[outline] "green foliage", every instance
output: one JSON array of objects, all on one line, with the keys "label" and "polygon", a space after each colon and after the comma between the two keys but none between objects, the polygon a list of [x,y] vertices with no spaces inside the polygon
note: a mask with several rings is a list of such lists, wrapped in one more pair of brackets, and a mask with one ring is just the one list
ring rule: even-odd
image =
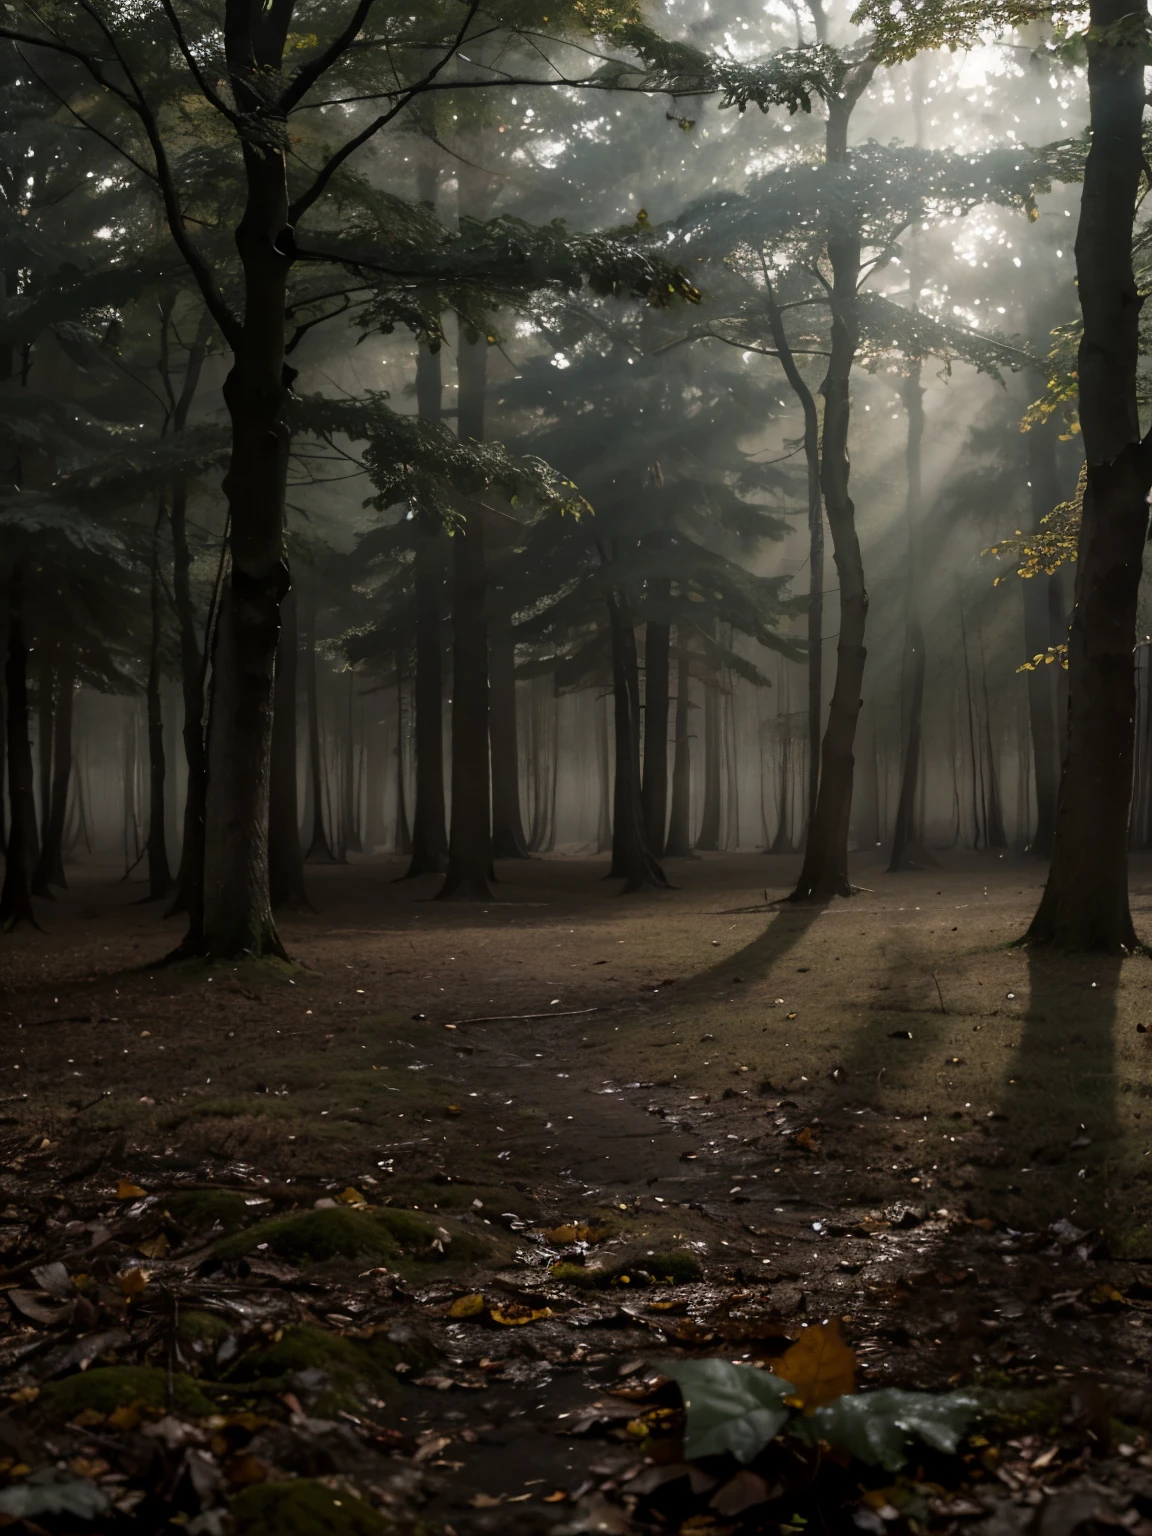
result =
[{"label": "green foliage", "polygon": [[[1053,9],[1050,0],[864,0],[851,15],[855,25],[874,29],[874,55],[887,63],[906,61],[925,50],[970,48],[1008,30],[1051,20]],[[1083,7],[1074,1],[1061,9],[1074,12]]]},{"label": "green foliage", "polygon": [[962,1393],[936,1394],[883,1388],[875,1392],[847,1394],[793,1422],[793,1431],[813,1444],[823,1441],[867,1464],[878,1465],[890,1472],[898,1472],[906,1462],[909,1442],[919,1442],[946,1454],[953,1454],[980,1406],[975,1396]]},{"label": "green foliage", "polygon": [[321,1481],[296,1477],[292,1480],[257,1484],[243,1490],[233,1498],[230,1508],[236,1536],[391,1536],[397,1527],[371,1506],[344,1489],[338,1494]]},{"label": "green foliage", "polygon": [[680,1386],[686,1411],[685,1454],[691,1459],[726,1453],[747,1464],[785,1428],[813,1445],[824,1442],[863,1461],[896,1472],[905,1464],[909,1442],[919,1442],[951,1455],[980,1407],[976,1398],[963,1393],[935,1394],[886,1389],[867,1393],[848,1393],[804,1415],[798,1412],[794,1386],[773,1373],[719,1359],[667,1362],[661,1369]]},{"label": "green foliage", "polygon": [[663,1364],[662,1371],[680,1386],[686,1411],[685,1455],[690,1459],[729,1453],[745,1464],[752,1461],[781,1431],[791,1416],[787,1400],[793,1393],[792,1385],[771,1373],[717,1359],[695,1361],[675,1361]]},{"label": "green foliage", "polygon": [[[38,1403],[51,1419],[68,1420],[85,1409],[108,1414],[116,1408],[138,1404],[160,1412],[165,1411],[168,1403],[168,1373],[162,1368],[150,1366],[101,1366],[45,1384]],[[191,1417],[205,1416],[214,1412],[214,1405],[189,1376],[177,1372],[172,1381],[172,1402],[176,1411]]]}]

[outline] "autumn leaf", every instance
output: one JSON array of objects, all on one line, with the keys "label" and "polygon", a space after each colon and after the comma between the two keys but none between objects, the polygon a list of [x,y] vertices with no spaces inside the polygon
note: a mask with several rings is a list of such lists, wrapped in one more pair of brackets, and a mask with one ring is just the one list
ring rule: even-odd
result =
[{"label": "autumn leaf", "polygon": [[791,1383],[805,1412],[810,1412],[854,1391],[856,1358],[854,1352],[844,1339],[837,1318],[809,1327],[773,1366],[774,1373]]},{"label": "autumn leaf", "polygon": [[138,1266],[116,1276],[116,1281],[123,1295],[128,1298],[135,1297],[143,1291],[149,1281],[149,1274]]},{"label": "autumn leaf", "polygon": [[506,1308],[492,1307],[488,1313],[492,1321],[503,1326],[520,1326],[552,1316],[552,1308],[535,1309],[516,1303],[510,1303]]},{"label": "autumn leaf", "polygon": [[146,1197],[147,1192],[141,1187],[127,1180],[121,1179],[118,1183],[116,1194],[117,1199],[123,1201]]},{"label": "autumn leaf", "polygon": [[154,1238],[139,1244],[138,1251],[148,1258],[157,1259],[163,1258],[168,1253],[169,1243],[167,1237],[164,1233],[160,1233]]},{"label": "autumn leaf", "polygon": [[449,1310],[449,1316],[455,1319],[470,1318],[480,1315],[485,1309],[485,1300],[482,1293],[472,1293],[458,1298],[453,1302]]},{"label": "autumn leaf", "polygon": [[596,1244],[604,1240],[609,1234],[609,1228],[596,1228],[582,1224],[563,1224],[550,1229],[544,1229],[543,1235],[550,1243],[559,1244],[579,1242]]},{"label": "autumn leaf", "polygon": [[365,1206],[367,1202],[364,1195],[352,1186],[347,1186],[336,1198],[339,1202],[351,1206]]}]

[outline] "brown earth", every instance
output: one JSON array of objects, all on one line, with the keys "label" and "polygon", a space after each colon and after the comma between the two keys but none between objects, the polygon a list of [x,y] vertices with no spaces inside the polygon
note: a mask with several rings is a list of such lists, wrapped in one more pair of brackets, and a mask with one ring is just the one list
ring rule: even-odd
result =
[{"label": "brown earth", "polygon": [[[671,863],[676,891],[621,898],[596,860],[544,859],[503,867],[497,900],[484,907],[431,901],[436,881],[399,882],[393,860],[309,871],[316,911],[281,920],[294,967],[158,965],[179,932],[104,870],[71,871],[72,889],[0,948],[0,1017],[6,1023],[0,1113],[7,1168],[1,1229],[15,1286],[34,1258],[61,1251],[68,1224],[44,1214],[54,1200],[79,1220],[114,1211],[120,1179],[148,1192],[139,1220],[180,1189],[229,1187],[286,1212],[354,1187],[371,1205],[418,1210],[503,1242],[467,1281],[432,1280],[419,1265],[383,1299],[338,1266],[327,1313],[310,1299],[308,1316],[338,1333],[369,1314],[413,1316],[435,1342],[443,1386],[406,1387],[378,1416],[446,1441],[436,1458],[401,1445],[393,1454],[409,1483],[376,1505],[463,1531],[722,1529],[703,1492],[669,1512],[623,1465],[653,1465],[651,1447],[593,1414],[593,1438],[551,1434],[620,1376],[640,1381],[669,1350],[768,1358],[809,1322],[845,1316],[862,1384],[1060,1394],[1056,1416],[1002,1433],[988,1467],[978,1451],[935,1514],[883,1505],[882,1528],[1020,1530],[1041,1512],[1097,1499],[1131,1530],[1152,1514],[1152,1459],[1145,1450],[1152,1254],[1150,961],[1065,958],[1012,948],[1039,896],[1040,869],[1006,857],[948,854],[940,870],[892,877],[860,860],[861,896],[820,909],[782,907],[795,861],[747,854]],[[632,1267],[672,1250],[697,1254],[705,1275],[674,1290],[672,1321],[617,1281],[591,1294],[549,1272],[555,1260]],[[520,1328],[450,1320],[445,1310],[464,1285],[554,1313]],[[21,1315],[1,1346],[20,1393],[42,1380],[27,1344],[36,1324]],[[203,1285],[179,1256],[205,1250],[173,1229],[173,1257],[157,1263],[152,1288]],[[1151,870],[1134,871],[1137,927],[1147,922]],[[600,1243],[540,1235],[580,1223],[606,1232]],[[872,1529],[859,1506],[846,1527]],[[293,1292],[284,1274],[258,1283]]]}]

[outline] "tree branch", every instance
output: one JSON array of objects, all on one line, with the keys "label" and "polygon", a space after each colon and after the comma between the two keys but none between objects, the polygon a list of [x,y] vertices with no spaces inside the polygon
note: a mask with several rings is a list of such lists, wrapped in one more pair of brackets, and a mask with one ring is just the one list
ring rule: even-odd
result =
[{"label": "tree branch", "polygon": [[193,54],[171,0],[160,0],[177,42],[178,46],[203,96],[236,129],[239,125],[239,116],[228,105],[203,74]]},{"label": "tree branch", "polygon": [[301,66],[280,98],[278,110],[285,113],[289,112],[324,74],[336,63],[351,46],[361,31],[375,0],[357,0],[356,8],[346,27],[311,61]]}]

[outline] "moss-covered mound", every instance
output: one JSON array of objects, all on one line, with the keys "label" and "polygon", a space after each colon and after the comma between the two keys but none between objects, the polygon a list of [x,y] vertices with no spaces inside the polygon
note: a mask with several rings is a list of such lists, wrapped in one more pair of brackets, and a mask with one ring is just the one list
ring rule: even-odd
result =
[{"label": "moss-covered mound", "polygon": [[242,1227],[252,1214],[243,1196],[232,1190],[181,1191],[168,1196],[165,1207],[181,1225],[194,1232],[209,1232],[217,1225],[226,1233]]},{"label": "moss-covered mound", "polygon": [[385,1263],[405,1258],[428,1262],[456,1261],[473,1262],[493,1256],[497,1243],[456,1223],[446,1226],[435,1218],[411,1211],[386,1208],[368,1212],[337,1208],[324,1208],[268,1220],[218,1241],[215,1252],[227,1259],[251,1254],[265,1246],[270,1253],[294,1263],[317,1263],[339,1258],[369,1260]]},{"label": "moss-covered mound", "polygon": [[231,1331],[228,1321],[213,1313],[192,1309],[180,1312],[177,1329],[180,1342],[201,1353],[215,1351]]},{"label": "moss-covered mound", "polygon": [[659,1283],[679,1285],[699,1282],[704,1276],[698,1257],[689,1250],[654,1251],[637,1248],[624,1255],[616,1257],[610,1265],[594,1263],[586,1266],[564,1261],[553,1266],[551,1272],[553,1278],[563,1283],[586,1289],[599,1287],[635,1285],[639,1287]]},{"label": "moss-covered mound", "polygon": [[393,1523],[366,1503],[344,1492],[336,1493],[321,1483],[310,1479],[299,1478],[286,1481],[267,1482],[246,1488],[233,1499],[231,1506],[235,1536],[393,1536],[397,1529]]},{"label": "moss-covered mound", "polygon": [[402,1362],[415,1369],[427,1369],[437,1357],[431,1347],[413,1338],[401,1348],[383,1335],[364,1340],[350,1338],[308,1326],[291,1327],[277,1343],[244,1356],[238,1363],[233,1376],[240,1382],[276,1384],[276,1389],[303,1392],[316,1412],[328,1416],[342,1409],[353,1409],[368,1398],[389,1394],[396,1388],[395,1367]]},{"label": "moss-covered mound", "polygon": [[[138,1404],[164,1413],[168,1407],[168,1375],[162,1368],[145,1366],[98,1367],[47,1384],[40,1393],[39,1404],[51,1418],[67,1421],[85,1409],[106,1414],[118,1408]],[[176,1412],[189,1416],[207,1416],[215,1411],[215,1405],[207,1398],[193,1379],[178,1372],[173,1379],[172,1406]]]}]

